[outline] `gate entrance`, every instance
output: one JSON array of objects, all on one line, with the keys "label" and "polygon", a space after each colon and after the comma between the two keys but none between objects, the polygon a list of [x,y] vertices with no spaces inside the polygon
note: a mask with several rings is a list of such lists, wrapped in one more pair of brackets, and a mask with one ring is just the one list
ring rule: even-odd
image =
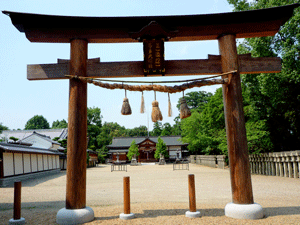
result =
[{"label": "gate entrance", "polygon": [[[66,74],[82,77],[98,78],[109,77],[141,77],[145,75],[158,76],[163,75],[168,76],[201,75],[226,73],[222,78],[229,80],[222,86],[223,92],[230,170],[232,193],[232,202],[225,207],[225,214],[230,217],[241,218],[247,214],[249,218],[262,218],[261,207],[253,201],[252,187],[242,100],[240,73],[248,74],[255,73],[273,73],[280,72],[281,67],[280,58],[251,58],[251,56],[237,56],[236,39],[241,38],[268,36],[275,35],[279,29],[292,15],[293,11],[299,4],[273,8],[241,12],[201,15],[140,17],[77,17],[55,16],[10,12],[6,11],[2,13],[9,15],[13,23],[18,30],[25,33],[28,40],[32,42],[71,43],[71,56],[69,62],[63,61],[56,64],[28,65],[27,75],[29,80],[62,79],[67,79]],[[86,206],[86,157],[87,135],[87,84],[80,79],[72,78],[70,84],[68,127],[67,179],[66,202],[66,208],[60,211],[56,217],[71,221],[70,215],[74,217],[74,210],[82,210],[82,214],[78,215],[77,222],[87,222],[93,220],[93,210]],[[149,56],[152,47],[148,45],[148,52],[149,59],[156,59],[142,62],[120,62],[102,63],[87,59],[87,49],[88,43],[112,43],[141,42],[149,44],[152,39],[156,40],[173,41],[218,40],[220,55],[216,56],[211,56],[204,60],[171,60],[162,62],[160,57]]]}]

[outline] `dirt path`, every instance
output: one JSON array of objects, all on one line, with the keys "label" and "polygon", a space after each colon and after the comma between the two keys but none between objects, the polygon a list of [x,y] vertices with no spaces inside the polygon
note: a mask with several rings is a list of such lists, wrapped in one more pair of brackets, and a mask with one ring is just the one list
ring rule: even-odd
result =
[{"label": "dirt path", "polygon": [[[229,171],[190,164],[190,170],[172,171],[172,165],[159,166],[159,165],[128,166],[128,172],[110,172],[110,165],[87,169],[87,205],[94,209],[96,220],[88,224],[214,224],[300,224],[300,179],[253,175],[252,179],[255,202],[261,204],[265,211],[266,218],[258,221],[235,220],[224,216],[224,206],[231,201],[231,195]],[[22,195],[22,215],[26,220],[28,224],[54,224],[57,211],[65,205],[66,180],[65,171],[59,174],[49,177],[23,182]],[[7,224],[13,213],[13,187],[0,188],[0,224]],[[131,188],[131,210],[137,217],[133,220],[124,222],[117,218],[122,211],[123,193],[122,181],[124,176],[130,176]],[[188,174],[195,174],[195,179],[197,202],[197,207],[203,217],[196,219],[185,218],[184,214],[188,209],[188,191],[187,178]]]}]

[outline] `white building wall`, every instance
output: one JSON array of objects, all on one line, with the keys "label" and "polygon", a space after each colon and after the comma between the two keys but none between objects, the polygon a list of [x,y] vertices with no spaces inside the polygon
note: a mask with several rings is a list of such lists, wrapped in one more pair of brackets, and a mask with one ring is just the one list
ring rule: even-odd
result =
[{"label": "white building wall", "polygon": [[48,164],[48,155],[44,155],[43,157],[44,163],[44,170],[48,170],[49,169]]},{"label": "white building wall", "polygon": [[23,161],[22,154],[20,153],[14,153],[14,157],[15,169],[15,175],[22,174],[23,174]]},{"label": "white building wall", "polygon": [[48,155],[49,165],[49,169],[53,169],[52,155]]},{"label": "white building wall", "polygon": [[38,171],[43,171],[44,170],[43,165],[43,158],[41,157],[44,157],[40,154],[36,155],[38,156]]},{"label": "white building wall", "polygon": [[30,154],[25,154],[23,155],[24,161],[24,173],[30,173],[31,172],[30,161]]},{"label": "white building wall", "polygon": [[9,176],[14,175],[13,160],[13,154],[11,153],[3,153],[3,159],[4,173],[4,177],[7,176]]},{"label": "white building wall", "polygon": [[59,155],[56,155],[56,168],[59,169],[60,168],[60,164]]},{"label": "white building wall", "polygon": [[36,154],[32,154],[31,156],[32,168],[32,172],[37,172],[37,155]]},{"label": "white building wall", "polygon": [[51,156],[52,160],[52,166],[53,164],[52,168],[55,169],[56,169],[56,163],[55,156],[53,155]]}]

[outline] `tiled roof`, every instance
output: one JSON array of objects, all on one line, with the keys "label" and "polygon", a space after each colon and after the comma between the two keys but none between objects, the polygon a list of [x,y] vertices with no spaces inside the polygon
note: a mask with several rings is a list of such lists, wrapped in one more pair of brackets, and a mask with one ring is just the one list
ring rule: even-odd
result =
[{"label": "tiled roof", "polygon": [[5,143],[0,143],[0,149],[6,151],[11,151],[19,153],[34,153],[45,154],[60,155],[64,155],[64,154],[57,151],[56,151],[40,148],[31,147],[20,145]]},{"label": "tiled roof", "polygon": [[[132,142],[134,139],[136,143],[139,144],[148,138],[149,137],[116,137],[114,138],[113,139],[112,144],[107,146],[109,149],[112,148],[118,148],[123,147],[125,148],[130,147],[131,142]],[[180,136],[162,136],[161,138],[163,139],[167,146],[176,146],[187,145],[187,143],[182,143],[179,139],[182,137]],[[149,139],[154,142],[157,143],[158,137],[151,137],[150,135]]]},{"label": "tiled roof", "polygon": [[5,130],[0,134],[0,138],[4,137],[8,139],[13,136],[14,137],[19,138],[17,139],[21,140],[31,135],[34,131],[38,133],[43,135],[48,136],[52,139],[56,137],[58,137],[61,139],[67,139],[68,129],[66,128],[62,129],[45,129],[27,130]]}]

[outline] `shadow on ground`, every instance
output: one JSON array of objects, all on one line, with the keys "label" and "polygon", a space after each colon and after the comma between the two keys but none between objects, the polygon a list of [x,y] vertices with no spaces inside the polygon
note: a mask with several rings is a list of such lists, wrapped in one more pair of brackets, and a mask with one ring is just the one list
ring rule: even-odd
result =
[{"label": "shadow on ground", "polygon": [[[66,174],[66,170],[63,170],[59,172],[59,173],[47,175],[34,177],[26,180],[22,180],[22,187],[33,187],[37,185],[48,181],[59,177],[67,175]],[[12,182],[6,186],[0,188],[14,188],[14,182]]]},{"label": "shadow on ground", "polygon": [[[189,210],[187,209],[159,209],[155,210],[143,210],[143,213],[134,213],[136,218],[155,218],[163,216],[170,216],[185,215],[185,212]],[[264,215],[265,213],[264,219],[270,217],[272,217],[284,215],[300,215],[300,207],[298,206],[294,206],[296,207],[290,206],[292,207],[272,207],[264,208]],[[214,208],[212,209],[198,209],[196,210],[200,211],[202,217],[218,217],[225,216],[224,209],[218,208]],[[103,221],[108,220],[118,219],[119,217],[119,213],[118,215],[106,217],[95,217],[95,220]]]},{"label": "shadow on ground", "polygon": [[[60,209],[64,207],[65,207],[65,201],[50,201],[48,202],[29,202],[21,203],[21,209],[44,209],[51,208],[59,210]],[[13,210],[14,204],[12,203],[1,203],[0,206],[0,211]]]}]

